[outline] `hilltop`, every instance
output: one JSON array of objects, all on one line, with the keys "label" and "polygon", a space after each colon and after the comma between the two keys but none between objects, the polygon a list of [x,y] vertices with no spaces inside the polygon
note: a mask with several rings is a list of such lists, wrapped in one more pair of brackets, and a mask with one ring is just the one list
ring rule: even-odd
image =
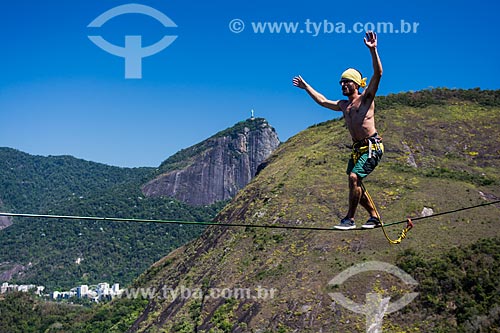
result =
[{"label": "hilltop", "polygon": [[172,156],[162,163],[158,169],[157,176],[142,187],[143,193],[148,197],[168,196],[193,205],[208,205],[216,202],[230,199],[252,179],[257,171],[257,167],[279,146],[280,141],[274,128],[263,118],[252,118],[238,123],[191,147],[182,150]]},{"label": "hilltop", "polygon": [[[365,318],[342,307],[328,296],[329,292],[340,291],[353,300],[363,304],[366,292],[376,292],[397,299],[409,289],[386,273],[365,273],[336,289],[328,284],[336,275],[355,264],[376,260],[403,267],[420,282],[419,297],[412,306],[415,312],[402,311],[385,317],[384,328],[388,331],[438,331],[442,329],[463,330],[467,327],[487,327],[498,320],[498,286],[493,282],[499,278],[498,263],[499,205],[429,219],[418,223],[401,245],[389,245],[379,228],[371,231],[327,232],[253,228],[210,227],[200,237],[157,262],[134,283],[133,287],[150,287],[157,291],[129,332],[151,332],[157,329],[172,332],[361,332],[365,329]],[[500,195],[498,170],[500,163],[498,146],[500,106],[499,91],[459,91],[439,90],[382,97],[377,114],[377,127],[384,139],[386,152],[380,167],[365,182],[386,222],[404,220],[406,216],[419,216],[425,206],[437,213],[499,199]],[[296,135],[278,148],[258,175],[215,219],[224,223],[283,225],[313,227],[330,227],[345,214],[347,198],[345,166],[348,157],[350,140],[342,120],[333,120],[312,127]],[[174,288],[186,287],[203,290],[265,287],[277,289],[277,296],[271,299],[244,298],[180,298],[169,300],[161,297],[161,287]],[[399,234],[401,226],[388,228],[392,236]]]}]

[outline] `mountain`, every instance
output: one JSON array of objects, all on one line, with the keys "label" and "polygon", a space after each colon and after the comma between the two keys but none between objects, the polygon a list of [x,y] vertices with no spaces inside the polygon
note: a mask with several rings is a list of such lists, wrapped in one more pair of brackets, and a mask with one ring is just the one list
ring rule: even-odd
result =
[{"label": "mountain", "polygon": [[[70,156],[34,156],[9,148],[0,148],[0,208],[4,211],[20,213],[153,219],[192,221],[211,221],[236,191],[249,181],[246,177],[252,177],[257,166],[270,153],[269,148],[277,142],[270,140],[278,137],[264,119],[255,119],[235,125],[194,146],[172,156],[158,168],[120,168],[78,159]],[[93,284],[101,282],[128,284],[153,263],[170,251],[200,235],[205,227],[175,225],[72,220],[29,218],[9,218],[1,217],[0,223],[0,277],[18,283],[31,283],[46,286],[48,290],[70,288],[80,284]],[[226,192],[222,197],[213,196],[210,203],[195,206],[181,201],[173,197],[175,193],[161,192],[162,196],[145,196],[141,190],[144,184],[151,184],[173,165],[189,165],[196,164],[200,173],[222,169],[236,173],[245,172],[244,176],[231,178],[226,174],[224,181]],[[201,183],[189,182],[191,194],[204,193],[211,180],[204,177]],[[157,190],[162,191],[161,185],[156,185]],[[238,141],[244,146],[234,146]],[[216,156],[225,156],[221,161]],[[220,141],[228,140],[224,146]]]},{"label": "mountain", "polygon": [[[337,291],[354,302],[364,304],[369,294],[377,294],[393,302],[409,292],[415,291],[420,294],[410,305],[383,318],[384,332],[451,332],[494,331],[500,328],[500,289],[498,285],[500,257],[499,204],[419,220],[400,245],[389,245],[380,229],[368,231],[321,231],[211,226],[197,239],[174,251],[156,263],[135,282],[129,292],[140,290],[148,292],[148,303],[133,324],[128,317],[129,332],[365,332],[366,316],[352,312],[328,295]],[[378,98],[377,127],[384,139],[386,150],[382,163],[365,182],[386,222],[404,220],[406,216],[420,216],[425,209],[440,213],[500,199],[500,156],[498,148],[500,133],[500,91],[436,89],[413,93],[405,93]],[[346,213],[348,191],[344,172],[349,153],[350,138],[342,120],[333,120],[312,127],[296,135],[280,146],[269,159],[267,165],[216,218],[218,222],[232,224],[330,228]],[[418,282],[416,289],[385,271],[363,272],[339,284],[328,283],[355,264],[381,262],[400,267]],[[396,238],[403,227],[398,225],[386,228],[391,237]],[[368,217],[361,210],[358,214],[358,224]],[[168,290],[178,290],[178,297],[168,297]],[[248,292],[243,298],[236,290]]]},{"label": "mountain", "polygon": [[251,118],[217,134],[198,144],[178,152],[165,161],[159,168],[161,174],[143,186],[142,191],[148,197],[168,196],[193,205],[207,205],[218,201],[230,199],[254,177],[258,167],[278,146],[280,142],[276,132],[263,118]]}]

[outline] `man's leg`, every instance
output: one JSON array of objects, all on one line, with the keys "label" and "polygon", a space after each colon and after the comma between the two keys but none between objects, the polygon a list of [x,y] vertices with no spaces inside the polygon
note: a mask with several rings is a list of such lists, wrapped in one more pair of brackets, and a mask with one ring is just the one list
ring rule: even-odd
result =
[{"label": "man's leg", "polygon": [[361,187],[361,180],[359,176],[352,172],[349,175],[349,208],[346,218],[354,219],[358,204],[361,202],[363,206],[362,198],[365,197]]},{"label": "man's leg", "polygon": [[354,166],[352,157],[349,161],[348,166],[346,171],[348,176],[349,188],[349,211],[347,216],[341,220],[339,225],[334,226],[335,229],[346,230],[355,229],[354,216],[357,206],[359,203],[362,193],[361,187],[359,183],[358,185],[357,175],[351,172]]},{"label": "man's leg", "polygon": [[377,217],[376,208],[369,202],[367,195],[363,191],[361,185],[362,180],[372,172],[376,167],[383,153],[375,152],[375,156],[371,158],[368,158],[368,153],[362,155],[358,160],[357,164],[350,170],[349,179],[349,183],[350,189],[354,189],[354,193],[350,195],[349,206],[349,214],[354,214],[356,210],[358,204],[365,208],[370,215],[370,217]]}]

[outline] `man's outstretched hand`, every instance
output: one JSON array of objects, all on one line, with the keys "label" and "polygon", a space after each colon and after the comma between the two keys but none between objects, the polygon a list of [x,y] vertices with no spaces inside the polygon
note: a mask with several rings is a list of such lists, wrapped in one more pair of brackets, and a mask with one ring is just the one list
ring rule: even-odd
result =
[{"label": "man's outstretched hand", "polygon": [[365,35],[364,42],[365,44],[368,48],[373,49],[377,47],[377,37],[376,33],[372,31],[368,31],[367,33],[366,31],[366,37]]},{"label": "man's outstretched hand", "polygon": [[306,88],[306,83],[304,79],[303,79],[300,75],[293,78],[292,81],[294,85],[295,86],[299,88],[304,89]]}]

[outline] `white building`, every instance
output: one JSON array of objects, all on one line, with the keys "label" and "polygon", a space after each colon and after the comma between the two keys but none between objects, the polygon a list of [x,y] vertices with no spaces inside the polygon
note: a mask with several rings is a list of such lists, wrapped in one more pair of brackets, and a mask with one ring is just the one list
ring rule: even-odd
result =
[{"label": "white building", "polygon": [[37,286],[36,289],[35,294],[38,296],[42,296],[42,292],[45,290],[45,286]]},{"label": "white building", "polygon": [[58,291],[53,291],[50,295],[52,299],[56,300],[60,298],[59,297],[61,293]]},{"label": "white building", "polygon": [[117,283],[112,286],[112,297],[118,297],[122,295],[123,291],[123,290],[120,289],[120,285]]},{"label": "white building", "polygon": [[87,296],[89,292],[89,288],[88,285],[82,285],[78,286],[76,291],[76,295],[78,298],[82,298]]},{"label": "white building", "polygon": [[110,283],[99,283],[96,290],[99,298],[106,297],[110,295],[111,294],[111,290],[109,284]]},{"label": "white building", "polygon": [[4,294],[3,293],[15,291],[24,292],[28,292],[31,290],[36,289],[35,294],[40,296],[41,292],[46,288],[43,286],[36,286],[32,284],[28,285],[24,285],[10,284],[7,282],[3,282],[0,288],[0,293]]}]

